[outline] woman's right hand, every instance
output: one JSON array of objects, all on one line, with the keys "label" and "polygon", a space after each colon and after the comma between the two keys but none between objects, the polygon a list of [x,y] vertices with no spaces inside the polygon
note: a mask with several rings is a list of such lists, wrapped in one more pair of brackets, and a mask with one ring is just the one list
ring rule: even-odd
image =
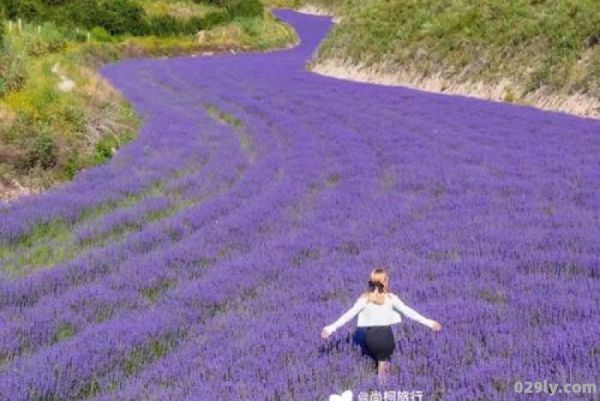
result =
[{"label": "woman's right hand", "polygon": [[441,330],[442,326],[436,321],[435,320],[432,326],[432,330],[435,332],[437,332]]}]

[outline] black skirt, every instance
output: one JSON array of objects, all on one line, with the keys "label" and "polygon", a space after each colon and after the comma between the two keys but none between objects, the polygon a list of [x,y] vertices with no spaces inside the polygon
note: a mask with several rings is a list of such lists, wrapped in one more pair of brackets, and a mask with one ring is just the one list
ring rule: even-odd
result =
[{"label": "black skirt", "polygon": [[395,341],[393,332],[390,325],[384,326],[374,326],[366,327],[364,333],[364,340],[365,346],[369,353],[378,361],[389,361],[395,349]]}]

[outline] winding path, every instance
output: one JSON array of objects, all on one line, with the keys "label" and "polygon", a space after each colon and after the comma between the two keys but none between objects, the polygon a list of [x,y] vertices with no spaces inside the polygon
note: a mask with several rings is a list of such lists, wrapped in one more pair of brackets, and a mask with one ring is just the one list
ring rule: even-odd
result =
[{"label": "winding path", "polygon": [[600,368],[597,335],[600,331],[600,121],[503,103],[332,79],[307,72],[305,65],[332,24],[329,19],[281,10],[277,15],[294,26],[302,40],[297,48],[275,52],[176,58],[166,60],[132,59],[102,68],[102,73],[125,94],[145,120],[137,139],[123,147],[108,164],[79,173],[74,181],[37,196],[26,197],[0,209],[0,400],[274,400],[316,401],[350,387],[357,392],[372,384],[371,366],[352,342],[352,322],[326,342],[319,337],[320,329],[352,305],[373,265],[384,264],[391,268],[393,290],[418,311],[442,323],[444,330],[437,334],[409,320],[396,327],[398,347],[392,363],[396,381],[386,389],[423,392],[425,400],[523,399],[512,387],[514,380],[562,380],[564,375],[580,383],[595,381]]}]

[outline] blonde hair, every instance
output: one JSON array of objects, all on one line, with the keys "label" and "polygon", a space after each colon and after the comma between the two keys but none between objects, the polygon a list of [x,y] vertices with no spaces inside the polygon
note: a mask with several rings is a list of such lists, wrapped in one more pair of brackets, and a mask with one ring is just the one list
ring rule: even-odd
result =
[{"label": "blonde hair", "polygon": [[382,267],[375,267],[370,274],[368,283],[369,289],[362,295],[367,297],[368,302],[370,302],[381,305],[385,302],[386,297],[389,292],[389,275],[386,270]]}]

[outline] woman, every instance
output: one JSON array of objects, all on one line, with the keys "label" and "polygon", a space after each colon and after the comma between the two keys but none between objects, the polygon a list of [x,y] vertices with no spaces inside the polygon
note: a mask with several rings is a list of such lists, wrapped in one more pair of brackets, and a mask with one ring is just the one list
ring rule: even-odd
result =
[{"label": "woman", "polygon": [[336,330],[358,314],[357,327],[365,327],[364,341],[367,350],[378,363],[378,378],[383,382],[389,370],[390,358],[395,349],[395,341],[391,326],[393,324],[401,322],[401,316],[397,311],[401,312],[408,317],[429,327],[436,332],[441,330],[441,325],[437,322],[423,316],[403,303],[397,296],[389,291],[389,275],[383,268],[376,268],[370,273],[369,289],[359,297],[351,309],[346,312],[335,322],[323,328],[321,336],[326,339]]}]

